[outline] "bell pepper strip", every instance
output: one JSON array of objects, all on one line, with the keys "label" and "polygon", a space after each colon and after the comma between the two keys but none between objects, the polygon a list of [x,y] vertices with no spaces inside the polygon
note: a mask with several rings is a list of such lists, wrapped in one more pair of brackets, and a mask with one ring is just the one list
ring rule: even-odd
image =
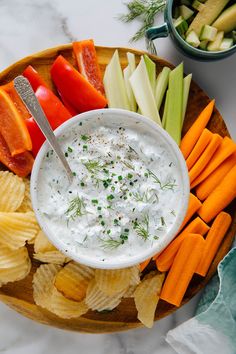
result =
[{"label": "bell pepper strip", "polygon": [[78,42],[73,42],[73,50],[76,61],[80,72],[102,95],[105,95],[104,87],[103,85],[101,71],[98,63],[96,51],[93,40],[89,39],[90,40],[85,40]]},{"label": "bell pepper strip", "polygon": [[52,79],[57,88],[64,100],[78,112],[83,112],[95,109],[104,108],[107,104],[106,98],[89,83],[64,57],[60,55],[54,62],[51,69],[51,73]]},{"label": "bell pepper strip", "polygon": [[10,97],[4,90],[0,88],[0,132],[6,142],[12,156],[19,154],[26,151],[32,150],[32,144],[31,139],[24,120],[16,108]]},{"label": "bell pepper strip", "polygon": [[33,117],[31,117],[25,121],[26,123],[26,125],[32,140],[32,153],[35,158],[37,154],[46,139],[35,121]]},{"label": "bell pepper strip", "polygon": [[23,103],[21,99],[15,89],[13,81],[9,82],[9,83],[2,86],[1,87],[10,97],[17,110],[24,120],[30,118],[31,115]]},{"label": "bell pepper strip", "polygon": [[66,100],[61,96],[60,92],[58,92],[59,95],[62,102],[67,109],[70,113],[72,116],[73,117],[77,115],[78,113],[74,108],[70,106]]},{"label": "bell pepper strip", "polygon": [[30,65],[23,71],[23,76],[28,79],[34,91],[36,91],[39,86],[49,87],[37,71]]},{"label": "bell pepper strip", "polygon": [[1,134],[0,135],[0,162],[3,164],[10,170],[20,177],[25,177],[30,174],[31,171],[33,166],[34,160],[33,156],[30,152],[26,151],[13,157],[11,154],[6,142]]},{"label": "bell pepper strip", "polygon": [[[35,93],[44,112],[53,130],[54,130],[73,116],[70,113],[55,94],[49,89],[43,86],[39,86]],[[32,117],[28,119],[27,118],[26,123],[27,127],[32,140],[33,147],[32,151],[34,156],[36,156],[40,148],[45,140],[45,138],[37,124]]]}]

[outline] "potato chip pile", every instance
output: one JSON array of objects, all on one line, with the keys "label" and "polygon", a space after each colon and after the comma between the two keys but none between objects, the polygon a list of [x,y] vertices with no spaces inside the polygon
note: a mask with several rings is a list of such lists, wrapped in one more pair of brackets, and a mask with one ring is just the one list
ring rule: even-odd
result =
[{"label": "potato chip pile", "polygon": [[39,231],[39,227],[32,209],[29,190],[29,181],[21,178],[7,171],[0,171],[0,286],[12,282],[20,280],[26,277],[30,271],[31,267],[31,261],[25,243],[33,241]]},{"label": "potato chip pile", "polygon": [[55,248],[40,229],[33,212],[30,197],[30,181],[16,176],[12,173],[7,171],[0,171],[0,287],[6,283],[21,280],[29,274],[31,267],[31,263],[26,244],[34,244],[34,259],[44,264],[39,265],[33,277],[33,295],[35,303],[39,306],[65,319],[77,318],[85,314],[90,310],[97,311],[112,310],[118,306],[123,298],[133,297],[138,313],[138,318],[146,327],[152,327],[162,285],[164,278],[164,274],[157,271],[150,272],[141,281],[139,265],[123,269],[109,270],[95,269],[82,265],[71,260]]},{"label": "potato chip pile", "polygon": [[[39,259],[38,255],[41,254],[40,260],[47,264],[40,265],[35,274],[33,280],[33,294],[35,302],[37,305],[48,310],[65,319],[76,318],[86,313],[89,309],[95,311],[107,311],[112,310],[120,304],[122,298],[133,297],[138,311],[138,317],[140,321],[148,327],[152,327],[160,292],[164,278],[164,274],[157,271],[150,272],[141,282],[139,266],[134,266],[129,268],[112,270],[94,269],[69,260],[58,251],[50,243],[42,231],[40,231],[35,240],[34,248],[35,252],[34,258]],[[53,252],[55,257],[50,257]]]}]

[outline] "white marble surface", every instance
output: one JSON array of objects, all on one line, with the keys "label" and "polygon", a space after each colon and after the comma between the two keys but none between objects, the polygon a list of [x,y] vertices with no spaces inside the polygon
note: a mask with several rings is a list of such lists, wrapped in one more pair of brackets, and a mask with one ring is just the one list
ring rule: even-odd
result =
[{"label": "white marble surface", "polygon": [[[0,0],[0,71],[17,60],[31,53],[76,39],[94,38],[96,45],[115,46],[131,46],[128,40],[138,27],[138,22],[127,25],[123,24],[117,20],[117,15],[125,10],[122,0],[14,0]],[[113,335],[92,335],[66,332],[35,323],[15,313],[4,305],[0,303],[0,353],[13,354],[41,354],[45,353],[56,354],[65,353],[70,354],[74,353],[87,354],[93,353],[100,354],[110,353],[115,354],[170,354],[174,352],[164,340],[167,331],[189,318],[193,315],[197,299],[196,298],[172,315],[156,323],[152,330],[140,329]],[[169,39],[156,40],[158,54],[176,64],[184,60],[186,73],[192,72],[194,78],[206,91],[212,97],[216,98],[217,105],[224,117],[233,137],[236,138],[236,126],[235,101],[236,83],[235,56],[221,62],[211,63],[200,63],[183,57],[176,50]],[[145,48],[144,41],[141,41],[132,45],[140,50]]]}]

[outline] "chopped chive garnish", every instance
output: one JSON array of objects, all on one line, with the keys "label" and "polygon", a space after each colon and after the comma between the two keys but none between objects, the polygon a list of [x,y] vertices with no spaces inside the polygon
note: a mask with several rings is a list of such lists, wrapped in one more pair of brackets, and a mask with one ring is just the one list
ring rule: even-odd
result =
[{"label": "chopped chive garnish", "polygon": [[113,200],[114,198],[115,197],[111,194],[107,196],[107,200]]},{"label": "chopped chive garnish", "polygon": [[68,153],[69,151],[70,153],[74,151],[73,150],[69,145],[68,149]]},{"label": "chopped chive garnish", "polygon": [[99,215],[98,218],[102,218],[102,215]]},{"label": "chopped chive garnish", "polygon": [[83,149],[84,151],[88,149],[88,146],[87,145],[83,145]]},{"label": "chopped chive garnish", "polygon": [[81,139],[84,141],[88,141],[89,139],[89,137],[85,135],[81,135]]},{"label": "chopped chive garnish", "polygon": [[113,186],[112,185],[111,190],[114,192],[115,191],[115,187]]},{"label": "chopped chive garnish", "polygon": [[84,182],[82,182],[80,183],[81,187],[84,187],[85,186]]},{"label": "chopped chive garnish", "polygon": [[122,175],[118,176],[118,180],[120,181],[124,178],[121,176]]},{"label": "chopped chive garnish", "polygon": [[68,152],[65,152],[65,157],[68,157]]},{"label": "chopped chive garnish", "polygon": [[118,219],[114,219],[114,225],[118,225],[119,222]]},{"label": "chopped chive garnish", "polygon": [[103,221],[101,221],[101,225],[104,226],[105,224],[105,222]]},{"label": "chopped chive garnish", "polygon": [[125,232],[129,232],[129,229],[127,228],[124,229]]},{"label": "chopped chive garnish", "polygon": [[98,204],[98,200],[97,199],[93,199],[92,202],[94,204]]},{"label": "chopped chive garnish", "polygon": [[161,224],[162,226],[166,226],[166,225],[164,217],[159,218],[161,219]]},{"label": "chopped chive garnish", "polygon": [[111,232],[110,228],[108,231],[107,229],[107,231],[108,236]]},{"label": "chopped chive garnish", "polygon": [[130,173],[129,172],[127,176],[129,180],[130,179],[133,177],[133,174]]},{"label": "chopped chive garnish", "polygon": [[102,209],[100,205],[99,207],[98,205],[97,210],[101,210]]},{"label": "chopped chive garnish", "polygon": [[76,172],[73,172],[73,176],[76,176]]}]

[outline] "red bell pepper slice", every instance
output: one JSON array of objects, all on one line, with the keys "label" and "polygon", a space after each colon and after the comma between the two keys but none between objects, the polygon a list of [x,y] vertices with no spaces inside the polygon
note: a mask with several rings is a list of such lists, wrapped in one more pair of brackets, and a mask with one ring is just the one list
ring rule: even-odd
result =
[{"label": "red bell pepper slice", "polygon": [[77,63],[80,73],[98,90],[101,94],[105,95],[104,87],[103,85],[101,71],[98,63],[96,50],[94,45],[94,41],[91,39],[89,40],[85,40],[78,42],[73,42],[73,50]]},{"label": "red bell pepper slice", "polygon": [[31,139],[24,120],[16,108],[9,95],[2,89],[0,89],[0,132],[6,142],[12,156],[19,154],[28,150],[32,150],[32,144]]},{"label": "red bell pepper slice", "polygon": [[64,57],[60,55],[54,62],[51,69],[51,73],[52,79],[61,95],[66,102],[76,110],[79,112],[83,112],[95,109],[104,108],[107,104],[106,98],[91,85]]},{"label": "red bell pepper slice", "polygon": [[22,117],[23,119],[27,119],[31,116],[29,112],[23,103],[21,99],[15,89],[13,81],[9,82],[9,83],[2,86],[1,87],[10,97],[12,101],[19,113]]},{"label": "red bell pepper slice", "polygon": [[36,91],[39,86],[43,86],[48,87],[48,86],[46,83],[36,70],[30,65],[23,71],[23,76],[27,78],[29,81],[34,91]]},{"label": "red bell pepper slice", "polygon": [[[43,86],[39,86],[35,93],[44,112],[53,130],[54,130],[63,123],[72,117],[72,116],[56,95],[49,89]],[[37,124],[32,117],[28,119],[27,118],[26,123],[27,127],[32,140],[33,147],[32,151],[34,156],[36,156],[43,143],[45,140],[45,138]]]},{"label": "red bell pepper slice", "polygon": [[[45,81],[43,79],[40,75],[33,67],[29,65],[24,71],[23,74],[29,81],[35,93],[39,86],[43,86],[47,88],[49,88]],[[61,98],[64,105],[68,110],[71,114],[73,116],[77,115],[79,113],[73,109],[63,98],[62,96]],[[59,94],[60,96],[60,93]]]},{"label": "red bell pepper slice", "polygon": [[9,149],[6,142],[1,134],[0,135],[0,162],[17,175],[21,177],[25,177],[31,172],[34,161],[34,159],[30,152],[27,151],[12,157]]}]

